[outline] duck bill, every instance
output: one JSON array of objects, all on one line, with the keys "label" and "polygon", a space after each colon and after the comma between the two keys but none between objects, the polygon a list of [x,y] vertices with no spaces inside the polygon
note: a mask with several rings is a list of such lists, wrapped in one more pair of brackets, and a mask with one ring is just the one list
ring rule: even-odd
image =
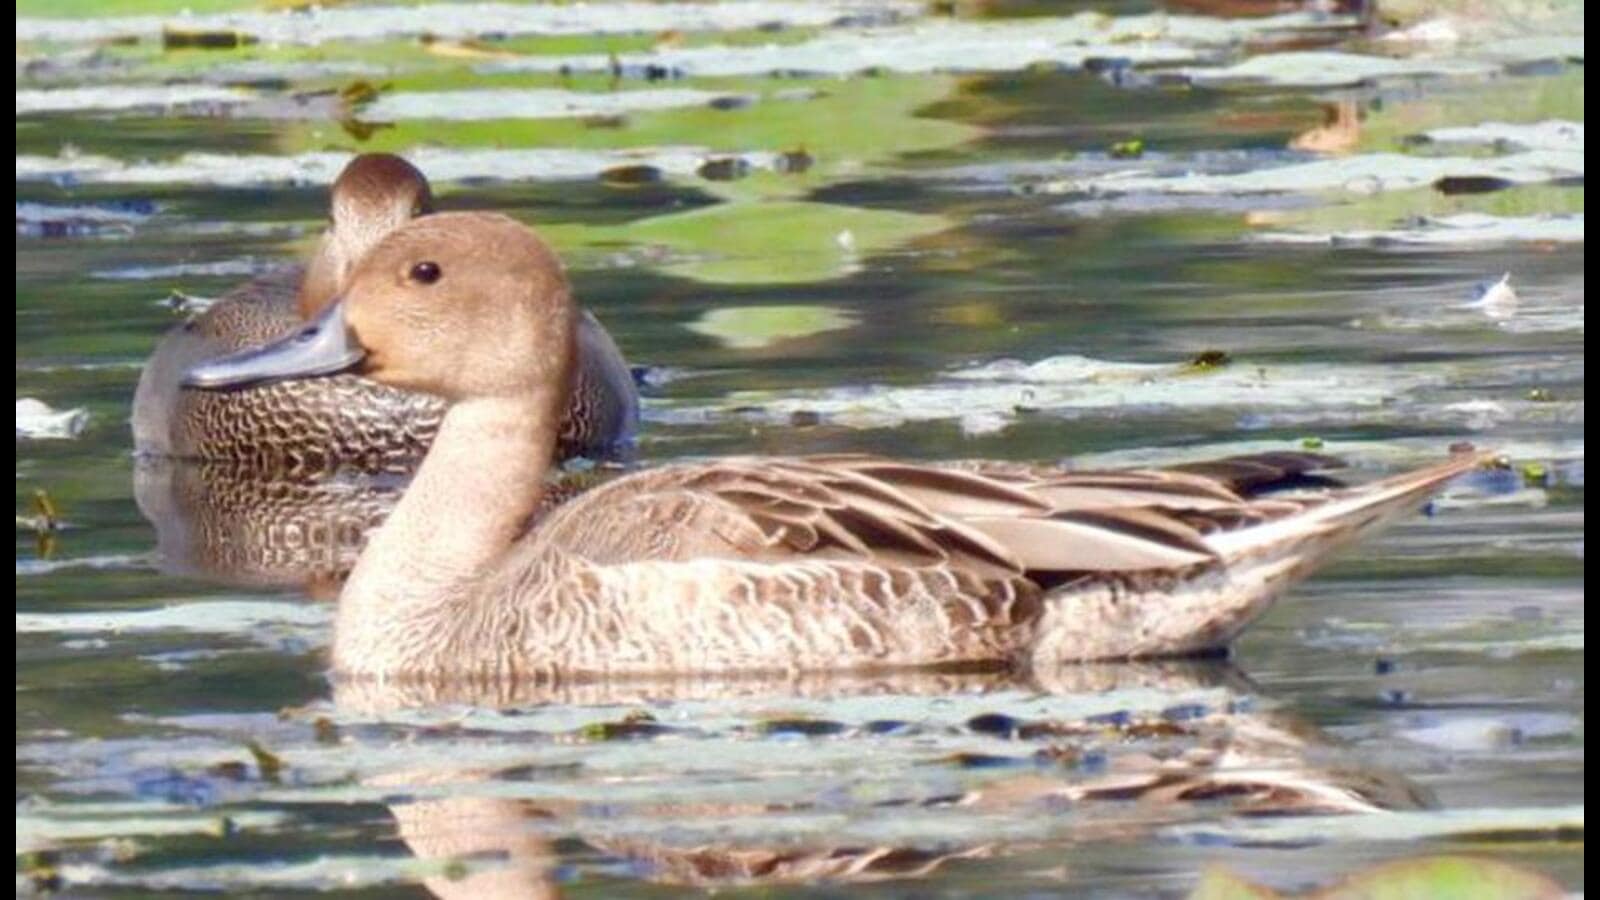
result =
[{"label": "duck bill", "polygon": [[223,390],[279,381],[336,374],[353,369],[365,357],[365,350],[353,339],[345,323],[343,299],[333,303],[297,331],[277,341],[195,365],[185,373],[183,384],[187,387],[211,390]]}]

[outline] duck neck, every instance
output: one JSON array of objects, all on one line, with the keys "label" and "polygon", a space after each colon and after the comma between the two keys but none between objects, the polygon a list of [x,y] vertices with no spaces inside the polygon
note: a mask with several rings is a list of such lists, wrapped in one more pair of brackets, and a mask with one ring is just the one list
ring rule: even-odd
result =
[{"label": "duck neck", "polygon": [[338,249],[331,234],[324,234],[305,271],[296,300],[297,310],[301,319],[308,321],[322,311],[337,295],[343,279],[343,268],[336,256]]},{"label": "duck neck", "polygon": [[297,297],[297,308],[302,319],[310,320],[325,309],[341,292],[352,269],[384,237],[401,223],[374,221],[361,224],[350,223],[324,233],[308,266]]},{"label": "duck neck", "polygon": [[392,514],[368,541],[341,595],[334,641],[334,669],[354,674],[394,675],[439,668],[426,654],[449,649],[440,632],[471,611],[458,608],[472,598],[471,584],[508,551],[538,507],[559,424],[560,391],[552,387],[517,398],[479,398],[458,402],[447,411],[430,451]]}]

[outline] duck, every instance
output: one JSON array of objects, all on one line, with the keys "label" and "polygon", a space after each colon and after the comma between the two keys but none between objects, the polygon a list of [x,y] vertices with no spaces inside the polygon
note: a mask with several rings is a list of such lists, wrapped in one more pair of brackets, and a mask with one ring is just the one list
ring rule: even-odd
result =
[{"label": "duck", "polygon": [[560,260],[532,229],[509,217],[488,213],[443,213],[410,221],[386,237],[356,266],[340,297],[294,336],[190,368],[185,383],[208,392],[350,372],[396,389],[434,394],[450,401],[433,444],[391,514],[368,540],[339,596],[330,655],[335,679],[623,679],[685,672],[746,673],[985,667],[1032,669],[1081,662],[1217,652],[1334,552],[1422,505],[1449,480],[1490,461],[1488,454],[1466,450],[1430,466],[1356,486],[1273,493],[1271,486],[1315,477],[1335,461],[1312,453],[1263,454],[1166,469],[1077,470],[1002,462],[928,463],[865,455],[717,458],[636,469],[565,502],[531,529],[577,364],[579,314]]},{"label": "duck", "polygon": [[[429,394],[396,389],[355,376],[278,383],[226,394],[182,390],[181,375],[198,362],[262,344],[292,333],[331,302],[354,265],[386,235],[410,220],[435,212],[430,184],[422,173],[403,158],[388,153],[355,156],[332,184],[329,225],[308,265],[266,273],[229,291],[204,311],[169,330],[144,366],[135,393],[131,422],[137,455],[228,462],[251,472],[309,474],[347,468],[369,472],[409,472],[420,461],[444,415],[444,402]],[[579,457],[602,460],[625,456],[638,422],[638,398],[630,369],[608,331],[586,310],[578,318],[576,373],[554,455],[564,461]]]},{"label": "duck", "polygon": [[[153,561],[160,572],[241,588],[298,588],[314,599],[333,600],[357,558],[368,534],[380,525],[404,490],[404,476],[358,474],[354,477],[309,471],[302,477],[283,476],[244,467],[227,460],[187,460],[147,455],[133,460],[133,495],[137,508],[157,534]],[[625,462],[608,462],[562,469],[544,488],[540,514],[626,470]]]}]

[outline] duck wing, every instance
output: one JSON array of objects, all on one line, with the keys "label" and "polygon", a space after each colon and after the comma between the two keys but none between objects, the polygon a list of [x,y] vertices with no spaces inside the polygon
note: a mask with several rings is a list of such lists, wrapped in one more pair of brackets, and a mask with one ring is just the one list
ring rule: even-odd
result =
[{"label": "duck wing", "polygon": [[[1215,560],[1196,526],[1154,504],[1172,496],[1201,496],[1213,505],[1244,503],[1240,498],[1183,476],[1134,477],[1106,474],[1067,485],[1062,479],[1021,481],[958,468],[854,457],[744,458],[652,470],[611,483],[563,507],[539,528],[538,541],[600,564],[716,558],[776,563],[791,560],[847,560],[900,568],[943,568],[989,579],[1025,578],[1036,572],[1093,572],[1183,568]],[[1086,491],[1098,491],[1102,501],[1090,505],[1076,499]]]}]

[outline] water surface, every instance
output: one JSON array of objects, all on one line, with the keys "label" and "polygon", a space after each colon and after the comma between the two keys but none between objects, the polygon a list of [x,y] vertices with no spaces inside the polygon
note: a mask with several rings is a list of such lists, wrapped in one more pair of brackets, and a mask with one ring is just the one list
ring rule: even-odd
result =
[{"label": "water surface", "polygon": [[[1455,851],[1524,866],[1583,891],[1583,51],[1581,6],[1484,21],[1422,17],[1394,29],[1454,27],[1454,44],[1379,39],[1339,13],[1227,19],[1216,5],[1028,5],[950,19],[911,4],[671,6],[435,9],[282,13],[214,0],[185,17],[156,1],[109,12],[86,2],[18,6],[16,395],[80,417],[16,441],[18,891],[57,885],[76,897],[202,890],[384,896],[663,896],[706,885],[765,895],[990,896],[1183,896],[1212,862],[1285,890],[1327,882],[1385,859]],[[1512,468],[1477,476],[1303,586],[1243,637],[1229,661],[1088,667],[1021,679],[982,675],[528,687],[510,695],[458,691],[400,715],[384,695],[334,697],[324,674],[328,581],[185,558],[175,503],[170,482],[137,481],[126,419],[140,363],[174,321],[170,294],[206,297],[305,250],[324,219],[325,186],[351,151],[404,151],[435,181],[441,207],[502,210],[536,226],[568,257],[578,295],[645,371],[644,463],[714,454],[867,450],[928,459],[982,456],[1123,465],[1310,445],[1349,457],[1357,480],[1437,458],[1456,440],[1504,449]],[[235,50],[163,47],[167,31],[259,36]],[[62,528],[45,540],[33,528],[38,490],[58,509]],[[1481,286],[1509,273],[1515,305],[1474,305]]]}]

